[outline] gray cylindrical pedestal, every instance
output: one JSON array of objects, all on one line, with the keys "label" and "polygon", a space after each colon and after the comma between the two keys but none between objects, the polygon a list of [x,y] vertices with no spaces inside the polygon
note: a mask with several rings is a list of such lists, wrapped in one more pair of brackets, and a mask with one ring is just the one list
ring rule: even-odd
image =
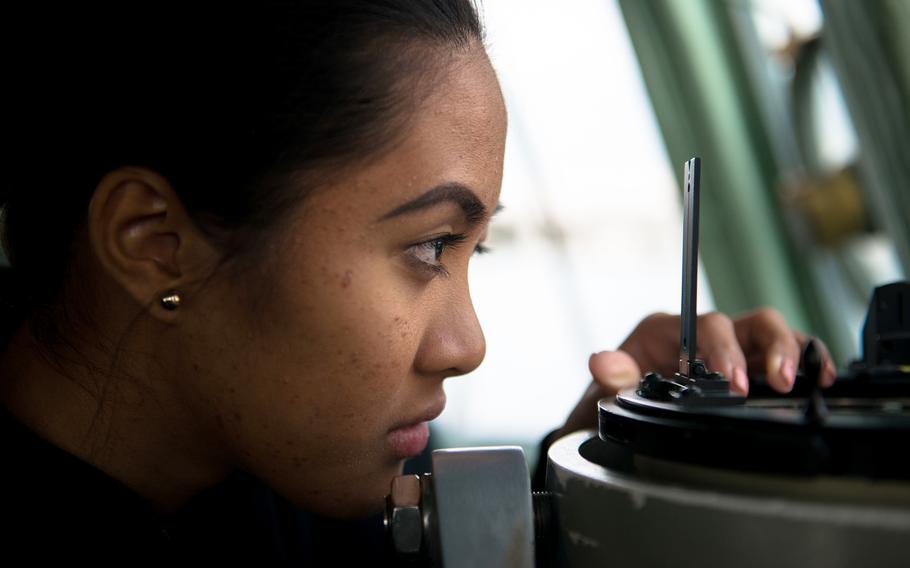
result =
[{"label": "gray cylindrical pedestal", "polygon": [[790,568],[856,566],[910,566],[910,487],[905,483],[876,483],[864,480],[785,478],[697,468],[639,458],[628,467],[607,468],[609,447],[590,430],[565,436],[551,446],[548,455],[547,489],[553,492],[558,531],[558,565],[573,567],[614,566],[632,567],[651,566],[695,567],[720,566]]}]

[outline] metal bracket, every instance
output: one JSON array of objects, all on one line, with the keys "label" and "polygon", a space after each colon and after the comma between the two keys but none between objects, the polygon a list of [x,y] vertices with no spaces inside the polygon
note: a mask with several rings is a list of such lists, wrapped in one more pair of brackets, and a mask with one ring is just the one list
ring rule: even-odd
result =
[{"label": "metal bracket", "polygon": [[[393,479],[391,495],[387,499],[386,524],[392,547],[399,556],[423,565],[450,568],[497,568],[503,566],[519,568],[533,568],[535,564],[535,523],[529,473],[522,449],[516,446],[436,450],[432,455],[432,473],[419,476],[401,476]],[[420,495],[419,506],[414,500]]]}]

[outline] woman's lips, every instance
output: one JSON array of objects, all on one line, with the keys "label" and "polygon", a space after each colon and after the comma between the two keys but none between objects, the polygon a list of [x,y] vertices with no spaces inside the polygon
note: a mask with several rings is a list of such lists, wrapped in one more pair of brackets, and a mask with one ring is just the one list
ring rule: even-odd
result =
[{"label": "woman's lips", "polygon": [[429,427],[428,422],[419,422],[419,423],[407,426],[397,428],[389,432],[387,436],[388,442],[396,456],[401,459],[413,457],[420,454],[426,447],[429,439]]},{"label": "woman's lips", "polygon": [[387,441],[393,452],[400,459],[417,456],[426,448],[429,437],[429,423],[440,415],[445,407],[446,399],[443,393],[428,407],[421,413],[395,425],[387,432]]}]

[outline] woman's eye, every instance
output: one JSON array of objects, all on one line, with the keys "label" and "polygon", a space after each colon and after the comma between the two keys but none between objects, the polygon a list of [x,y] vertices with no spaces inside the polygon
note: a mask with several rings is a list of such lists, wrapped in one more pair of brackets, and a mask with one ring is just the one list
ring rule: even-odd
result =
[{"label": "woman's eye", "polygon": [[409,247],[408,252],[414,260],[418,262],[422,268],[427,268],[438,273],[447,273],[441,261],[443,254],[449,249],[454,248],[466,240],[466,235],[460,234],[451,234],[437,237],[421,243]]},{"label": "woman's eye", "polygon": [[[446,235],[428,240],[409,247],[407,251],[411,258],[418,263],[420,267],[433,271],[435,273],[448,274],[441,260],[442,257],[447,250],[455,248],[466,240],[468,236],[461,234],[455,234],[453,235]],[[473,253],[478,254],[488,253],[490,249],[482,243],[478,243],[474,248]]]},{"label": "woman's eye", "polygon": [[412,249],[415,258],[422,263],[429,265],[438,265],[441,257],[446,248],[446,243],[440,238],[415,245]]}]

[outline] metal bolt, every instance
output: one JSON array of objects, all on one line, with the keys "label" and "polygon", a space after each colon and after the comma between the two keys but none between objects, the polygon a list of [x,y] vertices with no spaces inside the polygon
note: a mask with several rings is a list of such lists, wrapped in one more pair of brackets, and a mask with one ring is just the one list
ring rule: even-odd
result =
[{"label": "metal bolt", "polygon": [[421,548],[423,527],[420,509],[421,493],[420,477],[416,475],[403,475],[393,478],[391,486],[391,493],[386,497],[387,504],[385,518],[385,524],[395,551],[400,554],[418,554]]}]

